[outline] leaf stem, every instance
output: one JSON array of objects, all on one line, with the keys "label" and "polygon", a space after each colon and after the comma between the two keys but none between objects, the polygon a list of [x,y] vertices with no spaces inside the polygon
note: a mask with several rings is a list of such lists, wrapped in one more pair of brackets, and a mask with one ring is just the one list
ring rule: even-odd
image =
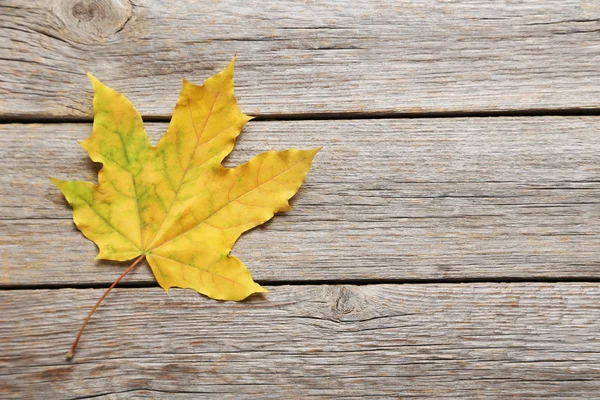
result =
[{"label": "leaf stem", "polygon": [[91,317],[102,301],[106,298],[109,293],[127,274],[133,270],[135,266],[145,258],[145,253],[137,258],[127,270],[113,282],[111,286],[107,289],[89,313],[83,323],[74,342],[66,356],[69,361],[74,357],[76,348],[79,342],[83,332]]}]

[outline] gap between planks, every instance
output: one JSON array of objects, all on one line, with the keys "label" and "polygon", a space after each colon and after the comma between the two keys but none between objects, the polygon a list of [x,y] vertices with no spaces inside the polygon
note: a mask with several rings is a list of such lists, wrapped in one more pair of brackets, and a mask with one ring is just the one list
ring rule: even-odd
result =
[{"label": "gap between planks", "polygon": [[[522,117],[545,117],[568,116],[600,116],[600,108],[586,108],[575,107],[571,108],[502,110],[496,111],[451,111],[429,112],[391,112],[380,112],[358,113],[353,112],[333,113],[303,113],[279,114],[275,113],[251,115],[254,122],[259,121],[312,121],[337,120],[397,119],[462,118]],[[79,123],[92,123],[94,118],[82,117],[58,117],[37,115],[13,117],[0,116],[0,124],[9,124],[13,123],[32,124]],[[162,116],[148,115],[142,117],[144,122],[149,123],[170,122],[171,116]]]},{"label": "gap between planks", "polygon": [[[588,277],[566,277],[513,277],[496,278],[492,277],[478,278],[466,278],[462,279],[454,278],[426,279],[342,279],[320,280],[261,280],[256,282],[262,286],[270,286],[274,287],[287,286],[321,286],[344,285],[360,286],[379,285],[423,285],[474,284],[500,284],[498,285],[529,283],[567,284],[576,283],[600,283],[600,278],[592,276]],[[0,285],[0,290],[11,291],[36,290],[86,289],[107,289],[110,283],[94,282],[54,284],[24,284]],[[117,289],[159,288],[157,281],[144,280],[129,282],[121,282],[114,288]]]}]

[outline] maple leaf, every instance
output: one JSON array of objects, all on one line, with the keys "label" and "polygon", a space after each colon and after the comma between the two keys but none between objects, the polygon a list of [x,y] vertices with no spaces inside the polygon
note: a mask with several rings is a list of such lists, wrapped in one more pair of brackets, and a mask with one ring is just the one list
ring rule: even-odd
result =
[{"label": "maple leaf", "polygon": [[267,291],[252,280],[249,272],[240,260],[229,255],[233,245],[242,233],[267,221],[276,213],[291,209],[288,201],[299,189],[319,148],[304,150],[268,151],[235,168],[225,168],[221,162],[232,151],[236,138],[250,117],[240,112],[234,94],[234,58],[225,69],[198,86],[185,80],[167,131],[156,147],[151,146],[140,115],[126,97],[106,86],[88,73],[94,89],[94,120],[92,136],[80,143],[93,161],[102,163],[97,185],[90,182],[52,180],[60,189],[73,209],[73,219],[79,230],[99,247],[98,259],[121,261],[137,258],[133,265],[110,287],[105,294],[142,259],[146,258],[158,282],[168,293],[170,287],[190,288],[217,300],[241,300],[253,293]]}]

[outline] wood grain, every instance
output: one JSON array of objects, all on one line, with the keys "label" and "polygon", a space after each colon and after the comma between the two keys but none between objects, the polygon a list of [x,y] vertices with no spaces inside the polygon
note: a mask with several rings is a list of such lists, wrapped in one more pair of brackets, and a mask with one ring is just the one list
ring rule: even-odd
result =
[{"label": "wood grain", "polygon": [[136,1],[74,0],[4,0],[0,6],[0,118],[38,119],[64,117],[91,118],[91,88],[85,77],[86,70],[130,97],[144,115],[167,117],[172,113],[182,77],[199,82],[221,69],[237,53],[237,91],[243,112],[255,115],[351,113],[418,113],[599,108],[600,74],[596,64],[600,53],[600,4],[595,1],[498,1],[440,2],[435,0],[395,2],[384,1],[354,2],[247,1],[213,2],[142,0]]},{"label": "wood grain", "polygon": [[[316,159],[304,186],[293,201],[294,211],[278,215],[271,222],[244,235],[233,249],[259,281],[419,279],[599,278],[600,218],[600,117],[545,117],[541,118],[500,118],[255,122],[249,123],[227,165],[236,165],[267,149],[324,147]],[[97,248],[78,232],[71,221],[71,210],[48,179],[49,175],[64,179],[95,179],[97,170],[77,143],[91,132],[89,124],[27,125],[0,125],[0,250],[2,285],[112,283],[125,265],[93,261]],[[154,282],[145,266],[129,277],[129,281]],[[147,124],[154,143],[164,130],[165,124]]]},{"label": "wood grain", "polygon": [[187,291],[174,289],[167,297],[161,289],[116,289],[90,322],[73,364],[63,358],[86,312],[100,295],[102,290],[76,290],[0,291],[0,312],[3,328],[0,332],[0,392],[3,398],[30,398],[44,392],[44,399],[103,396],[109,398],[212,395],[221,398],[281,398],[387,396],[438,398],[594,398],[600,389],[600,308],[598,304],[600,285],[591,283],[523,284],[274,286],[266,297],[255,297],[243,303],[217,302]]},{"label": "wood grain", "polygon": [[[508,111],[514,114],[593,113],[600,109],[600,18],[600,3],[593,1],[532,2],[350,1],[209,2],[142,0],[5,0],[0,3],[0,122],[83,122],[91,120],[91,89],[85,71],[127,95],[145,116],[167,121],[184,77],[199,83],[220,69],[237,53],[236,92],[243,112],[269,119],[298,119],[249,123],[227,165],[237,165],[268,149],[323,147],[305,184],[292,203],[295,209],[244,235],[233,251],[270,290],[267,296],[254,296],[242,303],[218,302],[178,288],[168,294],[156,287],[116,288],[91,321],[73,364],[63,359],[82,321],[102,290],[122,272],[126,264],[93,261],[97,249],[74,228],[69,207],[47,177],[94,180],[98,170],[76,143],[90,134],[90,123],[0,124],[0,398],[109,398],[391,398],[595,398],[600,390],[600,282],[600,117],[461,118],[320,120],[314,118],[487,115]],[[143,265],[125,279],[131,284],[156,285],[148,268]],[[492,280],[594,280],[594,282],[496,283]],[[147,123],[152,141],[157,141],[167,124]],[[469,279],[487,283],[456,283]]]}]

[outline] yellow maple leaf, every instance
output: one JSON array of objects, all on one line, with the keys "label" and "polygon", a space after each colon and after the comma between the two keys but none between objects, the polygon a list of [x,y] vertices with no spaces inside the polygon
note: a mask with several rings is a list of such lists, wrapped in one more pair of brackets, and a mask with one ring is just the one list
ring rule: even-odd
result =
[{"label": "yellow maple leaf", "polygon": [[95,242],[99,248],[98,259],[122,261],[138,258],[126,273],[145,257],[159,284],[167,291],[172,287],[191,288],[212,298],[226,300],[241,300],[253,293],[267,291],[254,281],[242,262],[229,254],[235,242],[242,233],[269,220],[275,213],[290,210],[288,201],[299,189],[319,148],[304,150],[269,151],[236,168],[226,168],[220,163],[232,151],[237,136],[250,117],[241,112],[234,96],[234,59],[224,70],[207,80],[200,87],[185,80],[168,129],[156,147],[151,146],[140,115],[126,97],[106,86],[89,74],[94,90],[94,122],[91,137],[80,143],[93,161],[102,163],[97,185],[89,182],[52,180],[60,189],[73,209],[73,218],[76,225],[87,238]]}]

